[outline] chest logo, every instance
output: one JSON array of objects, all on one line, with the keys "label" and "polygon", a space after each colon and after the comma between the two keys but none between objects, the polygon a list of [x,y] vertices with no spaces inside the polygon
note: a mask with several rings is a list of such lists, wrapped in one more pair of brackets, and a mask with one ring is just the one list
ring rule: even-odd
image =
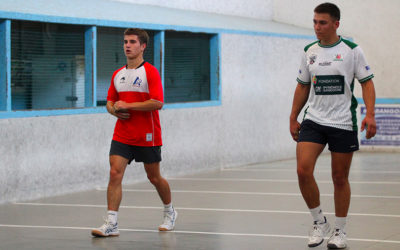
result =
[{"label": "chest logo", "polygon": [[122,84],[125,83],[125,79],[126,81],[125,77],[122,77],[120,80],[121,85]]},{"label": "chest logo", "polygon": [[345,84],[344,80],[344,76],[340,75],[321,75],[317,76],[313,76],[313,81],[315,93],[315,95],[339,95],[344,94],[344,88]]},{"label": "chest logo", "polygon": [[337,61],[343,61],[343,58],[341,54],[338,54],[334,56],[336,57],[332,60]]},{"label": "chest logo", "polygon": [[311,65],[315,63],[317,56],[315,55],[311,55],[309,58],[309,64]]},{"label": "chest logo", "polygon": [[142,80],[138,77],[137,76],[134,82],[133,81],[133,86],[136,87],[140,87],[142,82]]},{"label": "chest logo", "polygon": [[314,75],[312,78],[312,82],[315,86],[317,83],[317,77]]},{"label": "chest logo", "polygon": [[332,62],[324,61],[326,62],[319,63],[319,66],[330,66]]}]

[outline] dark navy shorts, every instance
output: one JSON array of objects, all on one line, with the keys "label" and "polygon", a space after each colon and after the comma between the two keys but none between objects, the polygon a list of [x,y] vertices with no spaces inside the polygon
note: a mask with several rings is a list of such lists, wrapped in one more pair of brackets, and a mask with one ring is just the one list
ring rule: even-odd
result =
[{"label": "dark navy shorts", "polygon": [[300,129],[298,142],[312,142],[325,145],[328,144],[328,149],[332,152],[344,153],[348,153],[359,150],[358,131],[350,131],[327,126],[320,125],[310,120],[304,120],[301,125]]},{"label": "dark navy shorts", "polygon": [[137,162],[151,163],[160,162],[161,160],[161,146],[152,146],[148,147],[140,146],[135,146],[126,144],[113,140],[112,139],[110,151],[109,155],[118,155],[123,157],[129,160],[128,164],[130,164],[134,159],[136,163]]}]

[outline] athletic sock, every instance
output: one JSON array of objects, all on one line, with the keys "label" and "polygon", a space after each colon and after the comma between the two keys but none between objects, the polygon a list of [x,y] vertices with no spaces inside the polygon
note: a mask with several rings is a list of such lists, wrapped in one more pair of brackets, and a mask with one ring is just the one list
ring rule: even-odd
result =
[{"label": "athletic sock", "polygon": [[109,222],[115,225],[117,223],[118,215],[118,211],[116,211],[108,210],[107,215],[108,215],[107,218],[108,222]]},{"label": "athletic sock", "polygon": [[174,210],[172,203],[172,202],[168,204],[164,204],[164,212],[167,213],[172,213]]},{"label": "athletic sock", "polygon": [[344,230],[346,223],[346,221],[347,217],[335,217],[335,229],[339,229],[344,232],[346,230]]},{"label": "athletic sock", "polygon": [[319,205],[318,207],[311,209],[310,210],[311,214],[313,218],[314,222],[316,222],[320,224],[320,223],[324,223],[326,222],[325,217]]}]

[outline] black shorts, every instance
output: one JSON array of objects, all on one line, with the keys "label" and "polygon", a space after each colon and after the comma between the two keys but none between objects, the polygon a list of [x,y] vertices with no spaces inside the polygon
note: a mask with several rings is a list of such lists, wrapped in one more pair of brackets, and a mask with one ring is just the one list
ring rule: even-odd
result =
[{"label": "black shorts", "polygon": [[109,155],[118,155],[123,157],[129,160],[128,164],[130,164],[134,159],[136,163],[137,162],[152,163],[161,161],[161,146],[152,146],[148,147],[142,146],[135,146],[126,144],[113,140],[112,139],[110,151]]},{"label": "black shorts", "polygon": [[358,134],[357,131],[350,131],[327,126],[320,125],[310,120],[306,120],[302,122],[300,129],[298,142],[312,142],[325,145],[328,144],[328,149],[332,152],[344,153],[348,153],[359,150]]}]

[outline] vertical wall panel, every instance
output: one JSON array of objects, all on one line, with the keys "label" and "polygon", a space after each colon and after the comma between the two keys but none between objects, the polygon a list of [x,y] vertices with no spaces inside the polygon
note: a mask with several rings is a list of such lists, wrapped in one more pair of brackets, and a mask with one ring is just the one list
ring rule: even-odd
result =
[{"label": "vertical wall panel", "polygon": [[93,27],[88,27],[85,31],[85,93],[85,107],[89,107],[96,106],[96,61],[97,52],[96,48],[97,40],[97,29],[94,25]]},{"label": "vertical wall panel", "polygon": [[0,111],[11,111],[11,65],[10,61],[11,55],[11,50],[10,46],[11,42],[11,20],[0,20]]}]

